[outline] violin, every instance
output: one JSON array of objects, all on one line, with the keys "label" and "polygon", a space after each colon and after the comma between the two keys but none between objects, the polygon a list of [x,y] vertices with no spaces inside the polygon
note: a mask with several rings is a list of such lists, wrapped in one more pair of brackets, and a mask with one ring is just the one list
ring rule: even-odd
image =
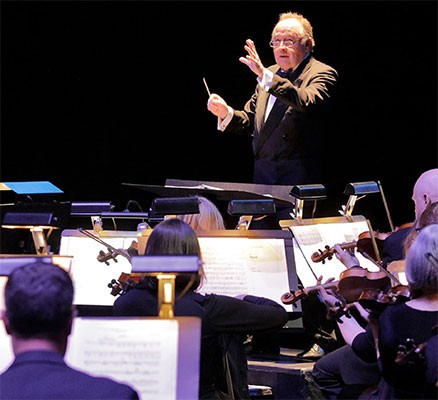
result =
[{"label": "violin", "polygon": [[[311,255],[311,260],[314,262],[320,262],[325,263],[325,259],[331,260],[336,252],[336,250],[332,247],[326,245],[324,250],[323,251],[319,249]],[[343,250],[354,248],[358,245],[356,241],[351,241],[353,242],[348,242],[341,244],[340,245]]]},{"label": "violin", "polygon": [[340,294],[346,303],[351,303],[358,300],[358,299],[364,290],[371,289],[383,290],[390,286],[390,279],[384,272],[372,272],[360,267],[353,267],[341,273],[338,281],[329,282],[325,284],[318,285],[305,288],[295,291],[287,292],[280,297],[283,304],[294,304],[299,300],[309,295],[311,292],[319,290],[321,288],[335,288],[336,292]]},{"label": "violin", "polygon": [[413,339],[407,338],[404,343],[399,345],[398,348],[395,363],[400,366],[404,365],[408,363],[417,363],[424,359],[424,353],[427,343],[428,342],[424,342],[417,345]]},{"label": "violin", "polygon": [[[408,363],[414,364],[421,363],[425,356],[424,355],[427,346],[429,342],[430,338],[424,342],[416,344],[415,340],[411,338],[407,338],[404,342],[398,346],[395,362],[398,365],[404,365]],[[437,334],[438,325],[435,325],[432,329],[432,336]]]},{"label": "violin", "polygon": [[358,266],[347,269],[340,274],[338,286],[338,290],[345,299],[347,303],[350,303],[358,300],[364,290],[377,290],[381,291],[390,287],[391,283],[390,278],[382,271],[375,272]]},{"label": "violin", "polygon": [[[380,260],[380,255],[383,254],[384,242],[389,237],[395,232],[401,229],[409,228],[413,226],[414,222],[409,222],[397,227],[391,232],[381,232],[376,230],[371,233],[371,231],[367,231],[363,232],[358,235],[358,249],[360,248],[363,250],[360,252],[365,252],[368,254],[372,255],[375,260],[379,262]],[[373,240],[375,241],[376,247],[374,247]]]},{"label": "violin", "polygon": [[122,272],[118,279],[112,279],[108,286],[111,290],[111,294],[114,296],[120,295],[129,288],[140,281],[147,274],[143,273],[134,273],[128,274]]},{"label": "violin", "polygon": [[281,297],[281,300],[283,304],[292,304],[296,306],[295,303],[305,297],[310,293],[318,290],[322,287],[327,288],[332,288],[337,287],[338,283],[338,282],[334,281],[328,283],[309,287],[300,289],[296,291],[292,291],[284,293]]},{"label": "violin", "polygon": [[359,297],[358,301],[363,307],[371,312],[378,313],[382,312],[387,305],[392,304],[399,302],[405,302],[411,299],[411,294],[408,286],[402,285],[398,285],[393,287],[386,291],[371,289],[364,290]]},{"label": "violin", "polygon": [[[387,305],[399,302],[404,302],[410,300],[410,293],[408,287],[401,285],[395,289],[395,287],[386,292],[381,290],[373,289],[364,289],[356,301],[370,312],[370,317],[375,318],[382,312]],[[327,319],[335,319],[342,323],[341,317],[344,316],[351,318],[350,309],[354,307],[354,302],[349,303],[341,300],[331,307],[328,307],[327,314]]]}]

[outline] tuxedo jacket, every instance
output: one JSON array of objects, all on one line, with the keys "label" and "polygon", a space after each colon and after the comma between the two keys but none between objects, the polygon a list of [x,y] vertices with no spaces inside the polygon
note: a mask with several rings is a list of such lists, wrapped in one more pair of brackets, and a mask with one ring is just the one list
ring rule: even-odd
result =
[{"label": "tuxedo jacket", "polygon": [[[268,67],[274,74],[272,84],[268,92],[258,84],[254,93],[245,105],[244,110],[235,110],[232,119],[224,131],[231,133],[251,134],[254,159],[254,183],[265,184],[280,184],[287,185],[319,183],[321,178],[320,163],[322,140],[322,134],[329,135],[326,124],[330,102],[337,80],[338,75],[335,69],[317,60],[311,54],[293,71],[288,73],[281,71],[278,65]],[[268,117],[265,122],[265,115],[270,93],[277,98]]]},{"label": "tuxedo jacket", "polygon": [[72,368],[67,365],[61,354],[48,351],[30,351],[18,354],[9,368],[0,375],[0,400],[24,399],[41,400],[47,399],[56,400],[68,399],[73,400],[103,399],[135,400],[139,399],[137,392],[127,385],[104,377],[96,377]]}]

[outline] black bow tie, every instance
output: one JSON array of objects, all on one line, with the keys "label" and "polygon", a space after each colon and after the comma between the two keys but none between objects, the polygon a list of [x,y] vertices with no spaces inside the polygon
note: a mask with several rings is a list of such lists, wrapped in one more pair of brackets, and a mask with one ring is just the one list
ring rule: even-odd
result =
[{"label": "black bow tie", "polygon": [[292,69],[287,70],[287,71],[280,69],[277,71],[277,75],[278,75],[283,78],[288,78],[288,80],[291,76],[293,71],[292,70]]}]

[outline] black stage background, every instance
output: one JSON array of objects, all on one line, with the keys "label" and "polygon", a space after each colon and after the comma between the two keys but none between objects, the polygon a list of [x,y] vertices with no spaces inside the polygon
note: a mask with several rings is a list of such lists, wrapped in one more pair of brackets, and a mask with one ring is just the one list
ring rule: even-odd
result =
[{"label": "black stage background", "polygon": [[[205,77],[211,90],[223,96],[233,106],[240,108],[253,92],[256,77],[237,59],[246,53],[243,48],[246,37],[254,40],[266,66],[273,62],[272,50],[267,44],[280,11],[299,11],[313,23],[316,42],[315,56],[338,70],[340,77],[332,123],[326,133],[325,180],[328,199],[319,203],[316,216],[333,216],[348,199],[342,192],[348,182],[381,180],[394,224],[399,225],[413,219],[412,187],[420,172],[437,166],[437,1],[410,1],[121,1],[1,1],[1,182],[47,180],[64,190],[65,200],[78,201],[112,200],[121,211],[129,199],[137,200],[146,207],[150,204],[142,192],[132,193],[122,186],[122,182],[163,185],[166,178],[206,181],[251,182],[251,156],[249,139],[223,136],[216,131],[216,119],[206,110],[207,94],[201,79]],[[370,218],[375,228],[388,232],[388,223],[381,198],[374,194],[358,202],[354,211]]]}]

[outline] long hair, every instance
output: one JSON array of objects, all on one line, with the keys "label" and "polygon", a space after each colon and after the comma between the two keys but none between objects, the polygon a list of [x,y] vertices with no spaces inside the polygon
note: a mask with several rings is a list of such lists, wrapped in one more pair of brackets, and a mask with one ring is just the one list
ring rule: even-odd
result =
[{"label": "long hair", "polygon": [[[184,221],[176,218],[170,218],[162,221],[154,227],[147,241],[144,256],[153,255],[194,255],[199,257],[201,263],[198,274],[178,274],[175,280],[175,291],[179,292],[190,285],[190,289],[195,290],[201,285],[204,274],[202,266],[202,255],[197,235],[194,229]],[[151,278],[149,287],[156,288],[157,286],[156,278]]]}]

